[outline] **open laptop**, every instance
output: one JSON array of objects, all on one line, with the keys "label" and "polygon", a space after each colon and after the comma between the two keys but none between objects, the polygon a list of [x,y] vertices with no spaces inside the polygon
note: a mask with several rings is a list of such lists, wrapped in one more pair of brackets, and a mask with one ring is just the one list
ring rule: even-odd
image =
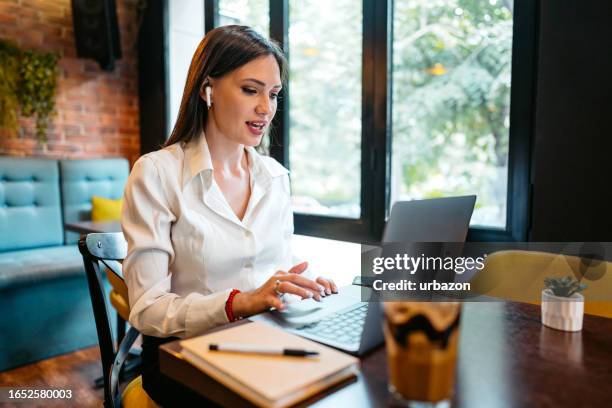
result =
[{"label": "open laptop", "polygon": [[[288,331],[352,354],[360,356],[383,343],[381,303],[377,301],[362,302],[362,291],[372,291],[359,285],[349,285],[339,289],[339,294],[328,296],[317,302],[311,299],[289,304],[286,311],[274,311],[252,317],[251,320],[262,320]],[[477,196],[463,196],[444,198],[396,202],[393,207],[383,235],[382,242],[465,242],[470,221]]]}]

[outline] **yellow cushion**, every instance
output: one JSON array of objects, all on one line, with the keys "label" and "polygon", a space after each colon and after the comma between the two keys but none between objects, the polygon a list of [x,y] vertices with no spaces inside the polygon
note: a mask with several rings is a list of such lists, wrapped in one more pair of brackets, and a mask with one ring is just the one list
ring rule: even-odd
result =
[{"label": "yellow cushion", "polygon": [[129,303],[129,298],[127,285],[123,279],[115,274],[105,267],[104,269],[106,273],[107,278],[111,285],[113,290],[119,295],[125,299],[126,303]]},{"label": "yellow cushion", "polygon": [[110,292],[110,302],[122,318],[126,321],[128,321],[130,308],[129,307],[129,299],[127,286],[124,280],[105,267],[104,269],[106,273],[107,278],[110,283],[112,288]]},{"label": "yellow cushion", "polygon": [[157,404],[150,398],[142,386],[142,376],[138,376],[127,385],[122,394],[122,406],[125,408],[158,408]]},{"label": "yellow cushion", "polygon": [[96,196],[92,196],[92,221],[96,222],[99,221],[117,221],[121,219],[121,213],[122,199],[115,200]]},{"label": "yellow cushion", "polygon": [[129,306],[125,298],[114,290],[111,290],[110,295],[110,302],[115,309],[118,313],[125,321],[129,321],[129,313],[130,311]]}]

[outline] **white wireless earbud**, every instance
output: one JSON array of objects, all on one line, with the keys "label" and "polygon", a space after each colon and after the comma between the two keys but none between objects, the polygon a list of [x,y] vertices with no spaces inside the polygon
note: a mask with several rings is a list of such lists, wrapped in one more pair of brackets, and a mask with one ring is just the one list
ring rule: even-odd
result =
[{"label": "white wireless earbud", "polygon": [[206,102],[208,109],[210,109],[212,104],[211,99],[212,89],[210,86],[206,86],[205,90],[206,98]]}]

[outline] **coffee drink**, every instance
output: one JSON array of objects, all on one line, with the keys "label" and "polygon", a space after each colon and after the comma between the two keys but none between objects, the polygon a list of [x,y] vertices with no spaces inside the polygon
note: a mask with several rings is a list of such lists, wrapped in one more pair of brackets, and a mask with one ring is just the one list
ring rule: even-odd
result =
[{"label": "coffee drink", "polygon": [[389,302],[384,305],[385,315],[384,329],[388,359],[390,389],[395,397],[408,401],[436,402],[449,399],[453,392],[459,330],[460,304],[455,302]]}]

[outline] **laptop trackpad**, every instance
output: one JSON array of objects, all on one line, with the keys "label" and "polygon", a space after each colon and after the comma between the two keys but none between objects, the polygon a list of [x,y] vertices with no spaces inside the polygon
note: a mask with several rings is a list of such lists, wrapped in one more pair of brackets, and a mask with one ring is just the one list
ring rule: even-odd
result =
[{"label": "laptop trackpad", "polygon": [[285,309],[277,312],[285,318],[303,316],[313,313],[322,309],[322,305],[318,302],[311,299],[307,299],[305,300],[297,301],[285,304]]},{"label": "laptop trackpad", "polygon": [[334,294],[324,297],[318,302],[313,299],[308,299],[287,304],[285,311],[275,311],[271,313],[275,318],[291,326],[297,326],[304,325],[318,321],[325,317],[335,313],[352,305],[360,301],[360,287],[352,285],[340,288],[338,294]]}]

